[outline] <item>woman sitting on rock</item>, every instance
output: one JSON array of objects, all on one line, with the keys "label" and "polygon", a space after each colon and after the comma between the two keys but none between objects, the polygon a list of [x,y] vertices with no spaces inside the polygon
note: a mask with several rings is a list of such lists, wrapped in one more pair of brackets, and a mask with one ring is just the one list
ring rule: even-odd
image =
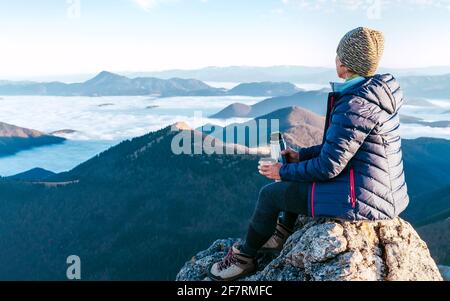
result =
[{"label": "woman sitting on rock", "polygon": [[284,152],[289,164],[278,164],[261,167],[260,173],[270,179],[282,181],[270,184],[262,188],[248,231],[244,245],[233,246],[223,260],[212,265],[209,271],[210,278],[217,280],[234,280],[253,273],[257,270],[256,256],[258,251],[280,251],[293,229],[299,214],[314,217],[330,217],[348,220],[374,220],[391,219],[397,216],[407,207],[409,200],[404,176],[398,113],[403,101],[403,95],[398,83],[392,75],[375,75],[384,49],[384,40],[382,32],[360,27],[349,32],[342,38],[337,49],[336,66],[338,77],[345,79],[345,83],[332,83],[332,91],[328,97],[326,121],[323,141],[321,145],[301,149],[298,153],[290,149]]}]

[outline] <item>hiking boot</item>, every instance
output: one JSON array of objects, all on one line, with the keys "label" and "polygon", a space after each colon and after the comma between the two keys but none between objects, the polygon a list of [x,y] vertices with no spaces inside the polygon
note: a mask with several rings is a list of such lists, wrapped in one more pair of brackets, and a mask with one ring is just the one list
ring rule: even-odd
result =
[{"label": "hiking boot", "polygon": [[278,223],[276,227],[276,229],[274,233],[270,238],[262,247],[259,251],[262,253],[277,253],[281,252],[285,243],[288,238],[293,232],[289,230],[284,226],[282,224]]},{"label": "hiking boot", "polygon": [[229,250],[228,254],[219,262],[215,263],[210,267],[209,272],[209,276],[212,280],[219,281],[232,281],[237,279],[254,273],[257,269],[257,263],[255,258],[243,253],[238,249],[236,245],[233,245]]}]

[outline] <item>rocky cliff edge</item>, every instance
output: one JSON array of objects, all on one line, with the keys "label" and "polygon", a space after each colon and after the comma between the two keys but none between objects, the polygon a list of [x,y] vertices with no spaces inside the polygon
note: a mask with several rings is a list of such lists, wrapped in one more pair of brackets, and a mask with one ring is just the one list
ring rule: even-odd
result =
[{"label": "rocky cliff edge", "polygon": [[[361,280],[388,281],[405,280],[430,280],[441,281],[442,277],[425,243],[419,236],[410,224],[399,218],[387,221],[365,222],[352,222],[329,219],[313,219],[301,217],[297,222],[296,231],[288,240],[279,256],[273,256],[265,255],[258,258],[259,268],[257,273],[242,280],[260,281],[338,281]],[[213,243],[207,250],[200,252],[187,262],[176,277],[177,281],[188,281],[207,280],[207,270],[210,264],[221,259],[235,242],[241,242],[241,239],[221,239]]]}]

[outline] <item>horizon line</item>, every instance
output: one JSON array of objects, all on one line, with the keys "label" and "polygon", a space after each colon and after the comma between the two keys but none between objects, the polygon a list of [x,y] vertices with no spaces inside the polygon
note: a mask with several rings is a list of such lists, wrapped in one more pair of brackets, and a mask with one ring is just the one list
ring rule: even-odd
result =
[{"label": "horizon line", "polygon": [[[92,71],[68,73],[37,74],[25,76],[26,75],[0,76],[0,81],[33,81],[25,79],[26,78],[60,77],[81,76],[95,76],[103,72],[107,72],[125,76],[129,76],[129,74],[138,73],[148,73],[181,72],[195,71],[208,69],[245,68],[262,68],[260,69],[269,68],[285,67],[304,68],[309,68],[326,69],[323,71],[329,71],[334,70],[334,67],[330,66],[329,67],[316,65],[317,66],[307,65],[292,65],[281,64],[277,65],[269,65],[265,66],[259,65],[229,65],[223,66],[213,65],[195,68],[173,68],[165,69],[143,70],[136,71],[130,70],[120,70],[122,71],[103,69],[100,71]],[[450,65],[428,65],[430,66],[412,67],[396,67],[380,66],[377,70],[387,69],[399,71],[417,70],[439,68],[450,68]],[[16,78],[11,80],[6,78]],[[19,78],[24,78],[23,80],[17,79]]]}]

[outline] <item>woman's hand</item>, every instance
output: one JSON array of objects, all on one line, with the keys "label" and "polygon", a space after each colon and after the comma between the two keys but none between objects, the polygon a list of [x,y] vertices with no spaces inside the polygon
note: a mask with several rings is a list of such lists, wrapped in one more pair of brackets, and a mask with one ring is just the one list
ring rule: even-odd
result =
[{"label": "woman's hand", "polygon": [[281,178],[279,172],[280,169],[282,165],[281,163],[275,163],[277,164],[269,165],[264,165],[260,166],[259,173],[269,179],[277,181],[282,179]]},{"label": "woman's hand", "polygon": [[299,153],[290,148],[288,148],[280,153],[284,156],[285,156],[287,163],[295,163],[299,162],[300,158],[299,157]]}]

